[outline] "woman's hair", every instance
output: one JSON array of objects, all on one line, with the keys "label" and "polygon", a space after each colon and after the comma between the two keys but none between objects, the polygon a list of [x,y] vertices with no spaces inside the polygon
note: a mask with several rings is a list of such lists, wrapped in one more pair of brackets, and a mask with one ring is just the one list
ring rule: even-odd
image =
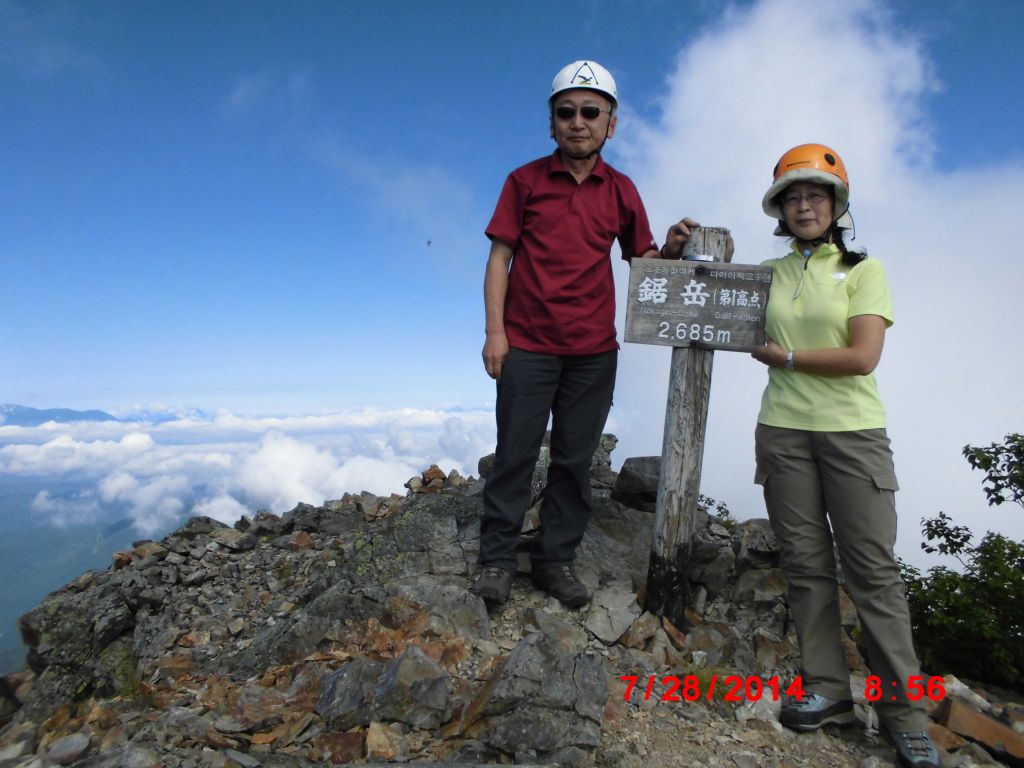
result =
[{"label": "woman's hair", "polygon": [[[836,245],[842,255],[841,260],[844,265],[852,267],[859,263],[867,257],[867,250],[850,250],[844,239],[844,230],[839,228],[834,221],[829,229],[816,242],[821,243],[830,242]],[[779,219],[776,234],[779,236],[795,238],[784,220]],[[781,210],[781,197],[785,190],[782,190],[776,199]],[[834,203],[834,193],[831,187],[828,187]]]}]

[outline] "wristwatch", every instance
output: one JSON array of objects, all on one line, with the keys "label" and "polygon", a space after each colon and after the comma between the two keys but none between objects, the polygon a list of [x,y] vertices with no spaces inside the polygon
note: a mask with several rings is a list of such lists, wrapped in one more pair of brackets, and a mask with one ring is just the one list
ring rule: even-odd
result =
[{"label": "wristwatch", "polygon": [[786,355],[785,362],[785,369],[791,371],[795,370],[794,353],[793,351],[788,351]]}]

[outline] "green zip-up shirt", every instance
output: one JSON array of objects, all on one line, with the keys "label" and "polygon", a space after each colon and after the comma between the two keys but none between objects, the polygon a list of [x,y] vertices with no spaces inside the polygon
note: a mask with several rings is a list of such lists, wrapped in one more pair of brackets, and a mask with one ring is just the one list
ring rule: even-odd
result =
[{"label": "green zip-up shirt", "polygon": [[[881,261],[868,257],[852,268],[842,263],[839,248],[825,243],[807,258],[795,248],[785,257],[762,262],[774,270],[766,314],[766,333],[787,350],[838,348],[848,346],[848,322],[851,317],[868,314],[880,315],[889,327],[894,322],[888,285]],[[764,391],[758,421],[766,425],[814,431],[845,431],[885,427],[885,414],[873,375],[828,376],[769,367],[769,382]]]}]

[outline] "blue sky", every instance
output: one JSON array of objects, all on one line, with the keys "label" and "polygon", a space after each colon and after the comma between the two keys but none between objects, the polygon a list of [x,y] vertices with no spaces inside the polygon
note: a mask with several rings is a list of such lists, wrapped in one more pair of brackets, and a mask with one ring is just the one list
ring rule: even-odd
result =
[{"label": "blue sky", "polygon": [[[879,372],[907,508],[903,550],[916,550],[916,520],[941,508],[983,526],[1019,531],[1004,512],[980,513],[985,500],[958,450],[1021,430],[1019,331],[1022,321],[1016,220],[1024,203],[1020,33],[1024,4],[1015,0],[908,2],[680,2],[482,3],[460,2],[0,2],[0,266],[6,289],[0,302],[0,401],[42,407],[199,409],[218,416],[158,428],[14,430],[0,425],[0,474],[59,475],[70,467],[96,480],[93,495],[64,510],[49,496],[35,510],[66,522],[130,497],[151,528],[196,501],[196,485],[217,490],[200,500],[229,514],[263,503],[288,508],[302,495],[395,488],[426,460],[475,473],[475,458],[491,449],[493,386],[482,370],[484,229],[504,177],[513,167],[550,151],[545,100],[553,73],[572,59],[593,56],[616,74],[622,102],[619,131],[605,155],[638,182],[658,237],[681,214],[733,228],[739,261],[758,262],[778,252],[758,203],[780,152],[803,141],[825,141],[840,150],[851,173],[858,242],[887,262],[898,314]],[[727,500],[741,518],[763,514],[752,478],[752,430],[764,371],[742,354],[718,354],[705,466],[705,492]],[[623,440],[615,459],[660,452],[668,350],[625,348],[611,427]]]}]

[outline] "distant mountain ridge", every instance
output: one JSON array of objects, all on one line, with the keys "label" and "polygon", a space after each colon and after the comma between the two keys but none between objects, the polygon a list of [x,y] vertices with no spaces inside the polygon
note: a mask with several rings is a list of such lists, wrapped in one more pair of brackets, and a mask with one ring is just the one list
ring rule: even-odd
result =
[{"label": "distant mountain ridge", "polygon": [[97,410],[80,411],[65,408],[40,409],[14,404],[0,405],[0,425],[33,427],[49,422],[65,423],[80,421],[100,422],[105,421],[120,421],[116,417],[103,411]]},{"label": "distant mountain ridge", "polygon": [[14,404],[2,404],[0,408],[0,426],[13,426],[34,427],[50,422],[60,423],[83,422],[107,422],[160,424],[187,418],[198,419],[207,419],[207,414],[197,409],[180,410],[176,409],[148,409],[135,411],[121,417],[116,416],[101,410],[77,410],[65,408],[40,409]]}]

